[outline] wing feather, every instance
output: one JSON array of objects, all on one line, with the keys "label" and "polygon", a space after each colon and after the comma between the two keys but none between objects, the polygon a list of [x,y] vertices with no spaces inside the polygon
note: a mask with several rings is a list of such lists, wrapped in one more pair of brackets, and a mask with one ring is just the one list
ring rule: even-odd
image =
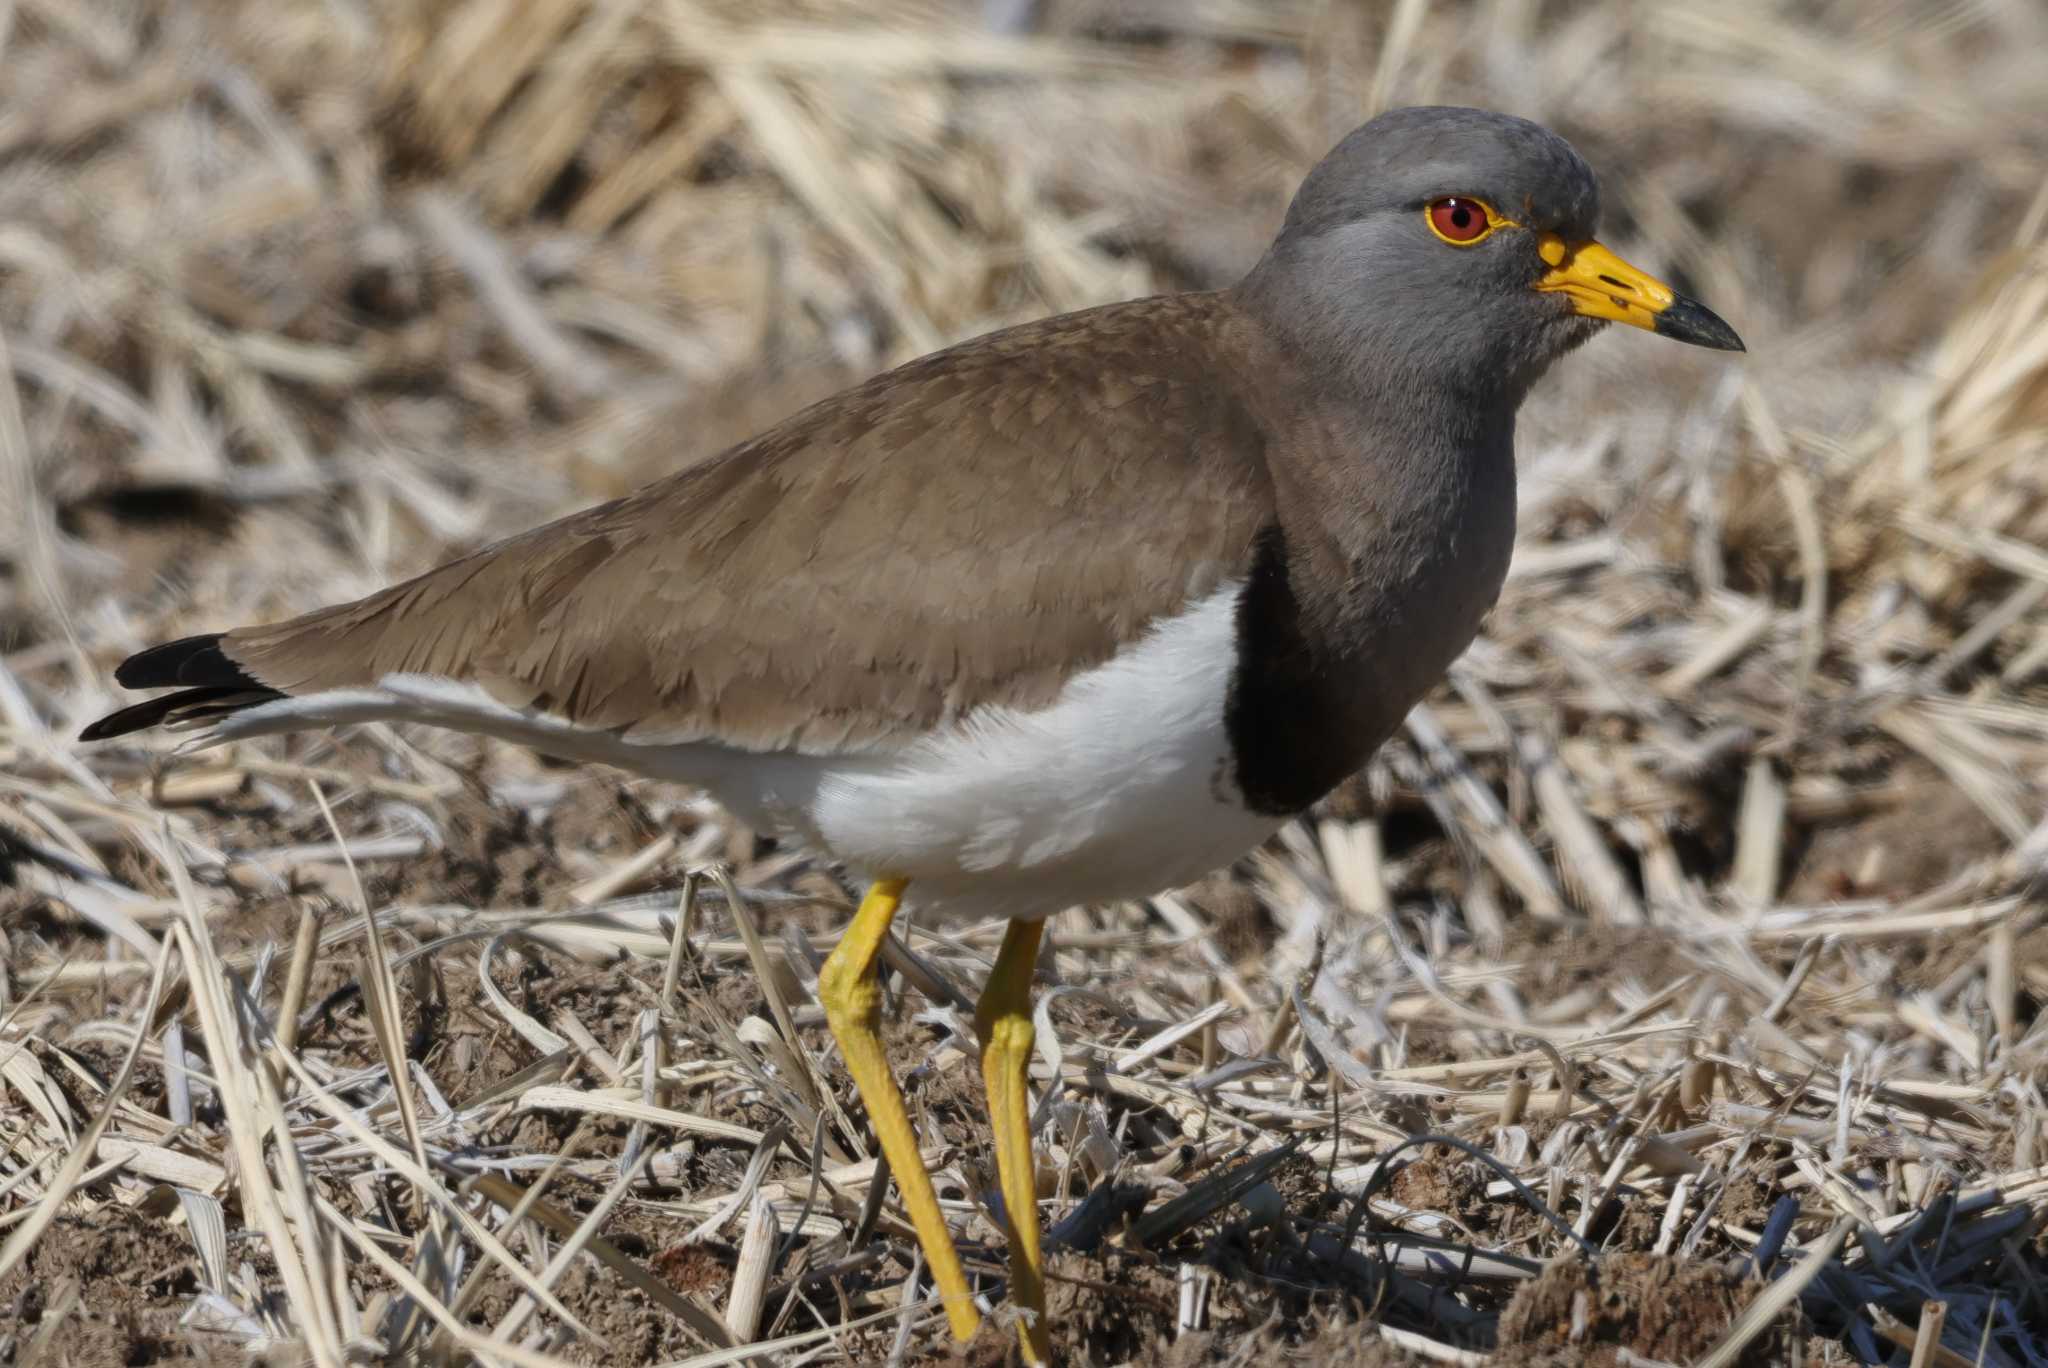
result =
[{"label": "wing feather", "polygon": [[1042,707],[1073,671],[1104,660],[1152,623],[1245,572],[1274,499],[1264,460],[1270,428],[1236,383],[1260,337],[1223,296],[1188,295],[1113,306],[997,333],[922,359],[808,409],[758,437],[621,499],[520,535],[359,601],[224,635],[217,649],[250,682],[287,695],[364,685],[397,672],[479,683],[500,701],[624,735],[822,753],[890,748],[981,704]]}]

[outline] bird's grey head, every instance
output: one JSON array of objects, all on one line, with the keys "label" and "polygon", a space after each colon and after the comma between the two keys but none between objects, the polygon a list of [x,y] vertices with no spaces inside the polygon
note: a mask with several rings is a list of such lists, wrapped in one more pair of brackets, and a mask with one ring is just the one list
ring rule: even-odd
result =
[{"label": "bird's grey head", "polygon": [[1551,362],[1590,336],[1606,320],[1626,322],[1700,345],[1740,349],[1735,333],[1711,313],[1618,258],[1594,240],[1599,214],[1599,185],[1587,164],[1565,140],[1526,119],[1451,106],[1390,110],[1349,134],[1314,168],[1295,196],[1277,241],[1239,289],[1255,308],[1304,347],[1366,385],[1396,384],[1411,394],[1418,384],[1513,405]]}]

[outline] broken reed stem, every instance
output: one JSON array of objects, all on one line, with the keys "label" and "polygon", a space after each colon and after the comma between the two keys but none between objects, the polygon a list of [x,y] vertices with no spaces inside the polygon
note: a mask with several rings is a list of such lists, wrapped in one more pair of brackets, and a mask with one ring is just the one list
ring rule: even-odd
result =
[{"label": "broken reed stem", "polygon": [[284,988],[278,1009],[276,1035],[278,1048],[290,1053],[296,1046],[300,1018],[304,1011],[315,954],[318,947],[321,919],[318,905],[310,899],[302,903]]},{"label": "broken reed stem", "polygon": [[683,962],[689,953],[696,922],[703,871],[693,868],[685,871],[659,992],[659,1000],[664,1011],[673,1016],[678,1008],[676,996]]}]

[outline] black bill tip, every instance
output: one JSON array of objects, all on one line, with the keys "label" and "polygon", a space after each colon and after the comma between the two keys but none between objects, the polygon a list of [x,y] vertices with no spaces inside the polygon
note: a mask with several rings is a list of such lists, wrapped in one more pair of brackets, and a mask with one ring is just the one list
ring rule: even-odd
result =
[{"label": "black bill tip", "polygon": [[1671,305],[1655,315],[1652,326],[1655,333],[1690,344],[1720,350],[1743,352],[1746,348],[1737,334],[1725,321],[1701,304],[1684,296],[1677,296]]}]

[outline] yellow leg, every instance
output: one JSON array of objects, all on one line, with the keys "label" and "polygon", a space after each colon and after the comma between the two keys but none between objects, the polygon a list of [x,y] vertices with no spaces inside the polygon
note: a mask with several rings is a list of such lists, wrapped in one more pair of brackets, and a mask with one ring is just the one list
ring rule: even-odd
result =
[{"label": "yellow leg", "polygon": [[1013,921],[976,1010],[1002,1197],[1011,1227],[1009,1237],[1010,1294],[1013,1304],[1027,1313],[1020,1327],[1021,1350],[1026,1364],[1050,1362],[1035,1172],[1033,1161],[1027,1071],[1034,1044],[1031,986],[1044,922]]},{"label": "yellow leg", "polygon": [[830,1029],[838,1043],[912,1221],[956,1340],[971,1339],[981,1320],[899,1091],[891,1074],[878,1030],[881,994],[875,967],[885,938],[899,906],[906,882],[884,879],[870,886],[853,920],[820,972],[819,993]]}]

